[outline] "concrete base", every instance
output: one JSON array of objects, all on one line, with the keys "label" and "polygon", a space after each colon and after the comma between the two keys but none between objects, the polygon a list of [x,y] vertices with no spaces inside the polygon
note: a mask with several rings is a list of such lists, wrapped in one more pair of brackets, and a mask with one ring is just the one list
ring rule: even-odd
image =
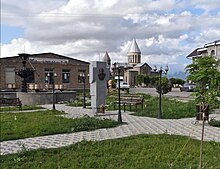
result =
[{"label": "concrete base", "polygon": [[[26,92],[21,92],[3,93],[2,91],[1,96],[1,97],[8,98],[14,98],[16,97],[20,99],[22,103],[22,105],[35,105],[52,104],[53,102],[53,93],[51,92],[32,92],[24,93]],[[76,91],[66,91],[60,92],[56,91],[54,95],[55,97],[55,103],[63,102],[68,101],[66,102],[74,101],[76,98]]]}]

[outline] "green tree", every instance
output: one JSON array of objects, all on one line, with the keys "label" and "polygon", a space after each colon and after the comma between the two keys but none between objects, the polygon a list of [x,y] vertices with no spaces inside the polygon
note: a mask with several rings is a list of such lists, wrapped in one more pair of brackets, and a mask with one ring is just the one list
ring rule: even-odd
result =
[{"label": "green tree", "polygon": [[[164,77],[162,77],[161,80],[161,88],[162,94],[165,94],[169,92],[170,91],[170,87],[168,78]],[[159,88],[160,90],[159,85],[159,78],[156,84],[156,89],[159,94]]]},{"label": "green tree", "polygon": [[195,94],[197,103],[205,105],[208,104],[218,104],[219,106],[219,101],[217,101],[217,99],[220,95],[220,88],[219,90],[220,82],[220,73],[217,68],[217,62],[213,56],[206,56],[204,57],[199,57],[194,59],[192,64],[186,66],[186,70],[189,74],[187,78],[189,80],[195,83],[196,83],[196,85]]},{"label": "green tree", "polygon": [[170,82],[172,86],[175,84],[182,85],[186,82],[185,81],[181,79],[177,78],[170,78]]},{"label": "green tree", "polygon": [[150,79],[150,85],[152,86],[156,86],[157,85],[157,81],[159,81],[159,77],[157,76],[151,76]]},{"label": "green tree", "polygon": [[145,83],[147,87],[150,83],[150,78],[147,74],[144,78],[144,85]]},{"label": "green tree", "polygon": [[139,85],[143,85],[141,84],[144,83],[144,75],[137,75],[137,82]]},{"label": "green tree", "polygon": [[202,113],[202,121],[203,119],[202,132],[200,148],[200,153],[199,168],[202,169],[203,167],[203,140],[204,136],[205,118],[205,113],[208,109],[208,105],[213,104],[218,104],[219,107],[219,100],[218,102],[216,98],[220,96],[219,85],[220,87],[220,73],[217,68],[217,62],[213,56],[206,56],[204,57],[199,57],[194,59],[192,64],[191,64],[186,67],[186,71],[189,73],[188,80],[190,80],[195,83],[196,83],[196,87],[195,94],[197,103],[199,104],[200,110]]}]

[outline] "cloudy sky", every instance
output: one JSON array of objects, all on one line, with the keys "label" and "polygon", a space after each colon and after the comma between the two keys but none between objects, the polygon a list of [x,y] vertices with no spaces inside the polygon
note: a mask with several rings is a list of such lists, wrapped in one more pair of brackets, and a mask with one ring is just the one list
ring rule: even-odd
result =
[{"label": "cloudy sky", "polygon": [[192,62],[185,57],[195,48],[203,46],[206,43],[220,39],[220,4],[219,0],[125,0],[27,0],[10,0],[1,0],[1,57],[9,57],[25,52],[32,54],[36,53],[51,52],[87,61],[101,60],[106,50],[108,52],[113,62],[127,62],[127,53],[132,40],[135,38],[142,52],[142,62],[146,62],[153,67],[154,63],[158,66],[168,64],[172,73],[184,70],[184,66]]}]

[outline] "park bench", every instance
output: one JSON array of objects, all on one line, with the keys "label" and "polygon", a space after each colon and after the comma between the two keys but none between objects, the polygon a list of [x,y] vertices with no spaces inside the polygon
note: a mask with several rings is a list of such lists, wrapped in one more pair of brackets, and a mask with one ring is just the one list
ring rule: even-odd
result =
[{"label": "park bench", "polygon": [[18,106],[20,111],[21,109],[22,111],[22,104],[19,98],[0,98],[0,107],[5,106]]},{"label": "park bench", "polygon": [[[135,107],[136,112],[137,110],[137,106],[140,105],[143,111],[143,106],[144,100],[143,96],[139,96],[135,95],[136,96],[124,96],[120,97],[120,102],[122,106],[123,104],[124,113],[125,111],[126,104],[127,105],[129,105],[129,109],[131,112],[132,105],[136,106]],[[116,107],[117,104],[118,106],[119,102],[117,101],[115,101],[114,104],[114,111]]]}]

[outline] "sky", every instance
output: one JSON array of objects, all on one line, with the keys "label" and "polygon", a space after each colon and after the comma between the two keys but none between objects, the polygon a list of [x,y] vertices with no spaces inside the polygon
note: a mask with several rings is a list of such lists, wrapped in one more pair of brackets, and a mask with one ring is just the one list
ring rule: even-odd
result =
[{"label": "sky", "polygon": [[82,60],[88,62],[101,60],[107,50],[113,64],[115,62],[127,62],[127,53],[133,39],[137,39],[136,40],[142,53],[142,63],[146,62],[151,66],[164,66],[168,64],[171,73],[184,71],[185,66],[192,62],[185,57],[196,48],[204,46],[204,44],[220,39],[220,0],[122,0],[25,0],[8,0],[1,0],[1,57],[17,56],[19,52],[32,54],[50,52]]}]

